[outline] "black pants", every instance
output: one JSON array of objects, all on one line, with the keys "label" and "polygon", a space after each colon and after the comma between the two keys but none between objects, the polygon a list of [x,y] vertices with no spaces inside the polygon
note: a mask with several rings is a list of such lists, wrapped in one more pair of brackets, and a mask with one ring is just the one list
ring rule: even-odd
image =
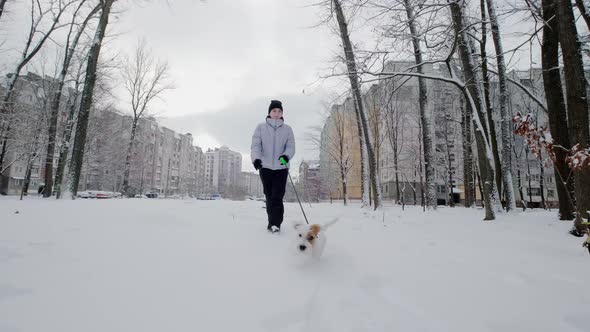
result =
[{"label": "black pants", "polygon": [[283,198],[285,194],[286,185],[288,174],[288,169],[274,170],[263,168],[260,171],[260,175],[266,200],[266,209],[268,217],[268,223],[267,228],[274,226],[280,227],[283,220],[284,211]]}]

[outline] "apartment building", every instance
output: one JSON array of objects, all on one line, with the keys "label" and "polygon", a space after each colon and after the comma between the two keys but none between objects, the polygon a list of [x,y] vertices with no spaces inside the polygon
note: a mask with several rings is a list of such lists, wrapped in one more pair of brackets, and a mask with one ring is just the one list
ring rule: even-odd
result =
[{"label": "apartment building", "polygon": [[[11,123],[10,135],[7,141],[7,150],[3,163],[6,168],[0,178],[0,194],[20,194],[28,171],[30,171],[30,179],[29,188],[30,192],[36,192],[44,187],[45,168],[45,158],[47,146],[48,130],[50,111],[47,101],[54,93],[58,83],[56,79],[46,75],[42,76],[29,72],[25,75],[21,75],[16,81],[12,98],[7,106],[11,111],[0,115],[0,121],[4,120]],[[68,116],[68,111],[76,96],[72,89],[66,87],[63,91],[62,102],[58,113],[56,151],[61,147],[61,140]],[[57,153],[53,163],[53,175],[57,167]],[[4,96],[7,88],[1,87],[0,92],[0,97]],[[8,75],[9,80],[12,75]]]},{"label": "apartment building", "polygon": [[221,146],[223,147],[208,150],[205,154],[205,190],[209,193],[217,193],[226,194],[240,187],[242,182],[241,177],[242,155],[238,152],[232,151],[226,146]]},{"label": "apartment building", "polygon": [[[381,185],[382,198],[408,204],[420,204],[423,198],[424,168],[422,133],[418,99],[418,78],[398,77],[382,81],[368,88],[363,95],[363,101],[368,117],[378,163],[377,170]],[[477,183],[477,163],[475,147],[471,144],[475,162],[471,173],[464,173],[463,121],[462,116],[466,110],[462,94],[453,85],[434,80],[427,80],[427,115],[430,120],[433,139],[436,196],[438,204],[460,204],[465,198],[464,174],[474,174],[468,180]],[[347,194],[349,198],[360,198],[360,152],[353,101],[349,98],[340,105],[333,105],[322,132],[320,160],[322,177],[330,188],[331,198],[342,198],[341,164],[349,167],[346,171]],[[514,137],[515,144],[513,161],[514,175],[514,186],[517,199],[531,206],[540,206],[542,201],[552,206],[557,200],[553,170],[551,166],[541,163],[530,154],[520,137]],[[546,124],[547,118],[522,90],[510,84],[510,113],[535,113],[540,124]],[[511,76],[542,97],[542,79],[540,68],[524,72],[514,71]],[[402,72],[414,67],[414,62],[393,61],[386,65],[385,72]],[[343,154],[348,160],[346,164],[339,162],[339,147],[333,137],[339,137],[338,129],[343,128],[347,138]],[[425,73],[440,76],[449,76],[447,69],[429,63],[423,67]],[[492,108],[498,106],[497,80],[491,79]],[[493,112],[496,135],[500,137],[500,123],[499,112]],[[337,125],[342,117],[349,122],[346,126]],[[477,191],[475,200],[481,200],[481,194]]]}]

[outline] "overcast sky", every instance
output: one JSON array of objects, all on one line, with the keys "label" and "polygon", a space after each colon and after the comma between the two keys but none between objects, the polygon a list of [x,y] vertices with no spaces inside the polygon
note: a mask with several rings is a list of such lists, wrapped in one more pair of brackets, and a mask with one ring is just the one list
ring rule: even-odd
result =
[{"label": "overcast sky", "polygon": [[193,0],[172,0],[168,3],[161,1],[139,6],[131,5],[119,16],[112,34],[121,33],[112,43],[115,48],[130,53],[138,38],[145,38],[157,55],[168,60],[177,89],[166,93],[165,102],[154,106],[160,113],[159,121],[166,126],[181,133],[191,132],[195,138],[194,143],[205,150],[223,145],[243,154],[243,171],[253,171],[249,155],[251,136],[257,124],[265,120],[271,98],[283,101],[285,121],[294,129],[297,151],[291,167],[297,167],[301,160],[318,159],[318,150],[309,140],[310,127],[321,125],[327,108],[325,104],[332,92],[347,88],[348,82],[341,79],[319,80],[320,73],[330,66],[335,54],[339,52],[339,41],[326,26],[319,26],[321,9],[309,6],[314,0],[209,0],[205,2]]},{"label": "overcast sky", "polygon": [[[136,1],[117,1],[114,8],[118,13],[112,17],[108,30],[109,37],[103,52],[131,54],[139,39],[144,38],[156,57],[167,60],[175,89],[165,93],[162,100],[150,105],[162,124],[181,133],[192,132],[196,144],[206,149],[225,145],[244,154],[244,171],[253,171],[249,159],[249,146],[251,135],[257,123],[264,121],[270,99],[283,100],[286,122],[294,128],[298,151],[293,164],[298,164],[300,160],[317,158],[317,152],[306,146],[305,137],[310,126],[321,124],[323,107],[321,101],[327,98],[325,91],[333,90],[329,82],[318,82],[318,73],[328,66],[338,48],[337,39],[324,27],[315,27],[319,21],[318,8],[310,7],[311,0],[168,0]],[[3,16],[2,32],[7,58],[16,55],[21,46],[28,22],[19,18],[29,4],[25,2],[15,3],[7,3],[8,15]],[[7,71],[10,67],[5,59],[0,61],[1,70]],[[122,101],[118,107],[125,112],[127,107]],[[124,96],[119,86],[119,95]]]},{"label": "overcast sky", "polygon": [[130,52],[138,38],[145,38],[157,57],[167,58],[176,87],[165,95],[165,102],[154,105],[163,124],[181,133],[190,132],[195,136],[195,144],[205,149],[225,145],[244,154],[244,171],[253,171],[249,159],[250,137],[257,123],[264,121],[270,99],[283,100],[286,122],[294,128],[298,150],[294,165],[302,159],[317,158],[317,153],[304,142],[308,126],[320,124],[325,85],[317,83],[319,71],[326,67],[338,45],[327,28],[312,28],[319,22],[318,9],[307,6],[312,2],[303,0],[211,0],[204,2],[193,0],[172,0],[168,2],[158,1],[141,5],[127,5],[113,26],[112,33],[122,33],[111,43],[118,49]]}]

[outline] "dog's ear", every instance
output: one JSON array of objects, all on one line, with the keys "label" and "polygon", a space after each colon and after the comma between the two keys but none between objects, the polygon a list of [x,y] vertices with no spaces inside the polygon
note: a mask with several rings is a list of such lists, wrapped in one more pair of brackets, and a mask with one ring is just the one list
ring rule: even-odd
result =
[{"label": "dog's ear", "polygon": [[319,233],[321,228],[320,225],[316,224],[314,224],[310,226],[310,230],[312,234],[316,237],[317,237]]}]

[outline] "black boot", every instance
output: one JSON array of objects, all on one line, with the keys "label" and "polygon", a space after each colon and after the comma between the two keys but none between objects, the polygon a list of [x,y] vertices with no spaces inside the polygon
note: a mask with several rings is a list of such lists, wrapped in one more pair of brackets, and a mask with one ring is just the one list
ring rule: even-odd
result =
[{"label": "black boot", "polygon": [[574,227],[568,232],[572,235],[578,237],[583,237],[584,235],[585,234]]}]

